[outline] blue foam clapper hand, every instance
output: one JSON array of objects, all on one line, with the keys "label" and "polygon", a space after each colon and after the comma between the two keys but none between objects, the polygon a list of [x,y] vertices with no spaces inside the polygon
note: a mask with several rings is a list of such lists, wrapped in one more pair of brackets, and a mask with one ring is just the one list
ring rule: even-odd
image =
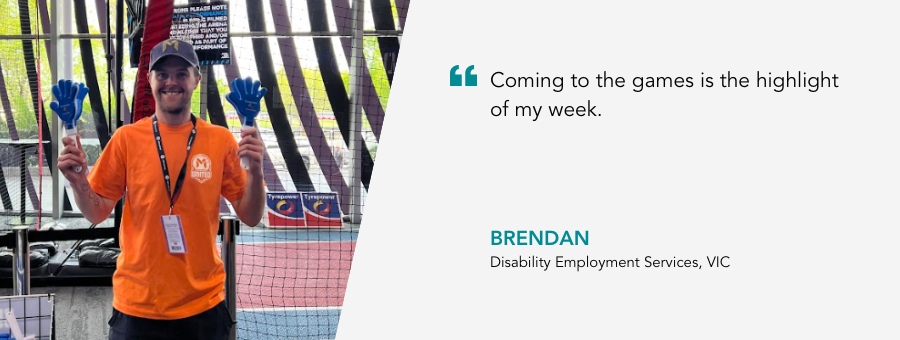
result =
[{"label": "blue foam clapper hand", "polygon": [[52,87],[52,92],[57,101],[50,102],[50,107],[65,124],[66,129],[74,129],[82,112],[84,98],[88,95],[89,90],[83,83],[79,83],[64,79],[60,79],[58,83]]},{"label": "blue foam clapper hand", "polygon": [[260,82],[248,77],[243,79],[239,78],[234,79],[231,83],[231,90],[233,91],[226,95],[226,100],[236,109],[242,120],[243,126],[253,126],[254,121],[261,109],[260,102],[267,92],[266,88],[260,86]]}]

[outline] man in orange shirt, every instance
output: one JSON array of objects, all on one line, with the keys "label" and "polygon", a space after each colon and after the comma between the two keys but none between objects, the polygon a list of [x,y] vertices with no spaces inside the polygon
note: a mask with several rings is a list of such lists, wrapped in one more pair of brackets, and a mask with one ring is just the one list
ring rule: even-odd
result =
[{"label": "man in orange shirt", "polygon": [[[120,233],[121,252],[113,279],[113,315],[110,321],[110,339],[225,339],[234,323],[224,303],[225,269],[216,247],[220,196],[231,202],[239,218],[248,225],[257,225],[264,213],[265,197],[262,169],[263,144],[256,128],[242,129],[240,142],[236,141],[229,130],[197,119],[190,111],[191,97],[200,80],[198,59],[193,47],[185,41],[170,39],[155,46],[151,52],[149,80],[156,107],[154,115],[118,129],[91,171],[75,171],[88,168],[84,153],[77,138],[63,138],[64,147],[58,160],[59,169],[72,186],[76,203],[88,220],[97,224],[107,219],[119,198],[125,198]],[[249,165],[246,170],[241,167],[241,157],[246,158]]]}]

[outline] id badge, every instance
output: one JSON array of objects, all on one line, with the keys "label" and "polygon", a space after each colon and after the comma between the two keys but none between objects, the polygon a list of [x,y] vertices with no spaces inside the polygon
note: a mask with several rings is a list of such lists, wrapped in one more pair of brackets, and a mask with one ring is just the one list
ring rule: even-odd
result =
[{"label": "id badge", "polygon": [[179,215],[165,215],[161,217],[167,242],[169,252],[173,254],[183,254],[187,252],[185,244],[182,223]]}]

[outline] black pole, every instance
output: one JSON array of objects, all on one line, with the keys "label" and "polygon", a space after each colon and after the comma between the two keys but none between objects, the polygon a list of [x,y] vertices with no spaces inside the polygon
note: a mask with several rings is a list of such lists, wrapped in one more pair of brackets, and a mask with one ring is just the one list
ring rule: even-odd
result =
[{"label": "black pole", "polygon": [[124,0],[117,0],[116,15],[116,46],[114,64],[115,62],[114,72],[116,73],[115,77],[114,92],[116,93],[115,104],[115,114],[111,114],[110,116],[115,118],[115,127],[121,127],[122,123],[121,111],[122,107],[121,98],[122,100],[122,80],[123,66],[124,50],[125,50],[123,33],[124,35]]},{"label": "black pole", "polygon": [[[123,105],[122,100],[124,96],[122,89],[122,81],[124,50],[125,49],[123,36],[124,32],[124,0],[117,0],[116,17],[116,45],[115,70],[116,74],[115,79],[115,91],[116,95],[115,102],[115,114],[109,115],[116,118],[115,127],[122,127],[122,120],[121,113]],[[121,218],[123,211],[123,199],[120,198],[115,207],[114,211],[115,247],[119,247],[119,230],[121,222]]]}]

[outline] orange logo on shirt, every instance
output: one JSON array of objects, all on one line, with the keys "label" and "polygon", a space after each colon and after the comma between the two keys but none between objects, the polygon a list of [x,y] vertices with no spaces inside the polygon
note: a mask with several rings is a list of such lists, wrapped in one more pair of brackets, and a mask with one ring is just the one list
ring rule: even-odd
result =
[{"label": "orange logo on shirt", "polygon": [[202,183],[211,178],[212,176],[210,169],[211,167],[211,161],[209,157],[204,154],[197,154],[192,157],[191,164],[191,177]]}]

